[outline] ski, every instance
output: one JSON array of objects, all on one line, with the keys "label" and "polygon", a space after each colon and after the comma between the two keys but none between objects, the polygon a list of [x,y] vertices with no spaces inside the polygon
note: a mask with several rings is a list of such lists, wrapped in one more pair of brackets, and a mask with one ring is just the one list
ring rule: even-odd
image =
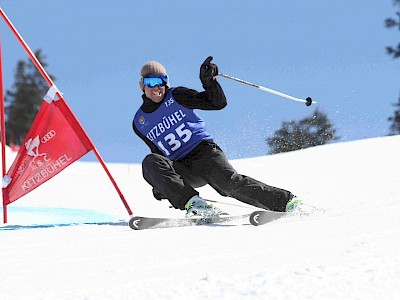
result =
[{"label": "ski", "polygon": [[249,220],[252,225],[257,226],[263,225],[281,218],[287,215],[287,213],[285,212],[281,212],[264,210],[262,211],[255,211],[250,215]]},{"label": "ski", "polygon": [[240,215],[224,215],[214,218],[200,218],[202,217],[194,218],[159,218],[149,217],[135,216],[130,219],[129,223],[129,227],[135,230],[162,228],[183,227],[199,225],[207,225],[224,223],[232,221],[244,219],[248,219],[251,215],[251,213]]},{"label": "ski", "polygon": [[129,227],[135,230],[151,229],[162,228],[183,227],[201,225],[208,225],[224,223],[237,220],[245,219],[249,220],[250,224],[257,226],[263,225],[281,218],[288,214],[284,212],[269,211],[265,210],[260,211],[262,210],[240,215],[224,215],[214,218],[164,218],[136,216],[132,217],[129,222]]}]

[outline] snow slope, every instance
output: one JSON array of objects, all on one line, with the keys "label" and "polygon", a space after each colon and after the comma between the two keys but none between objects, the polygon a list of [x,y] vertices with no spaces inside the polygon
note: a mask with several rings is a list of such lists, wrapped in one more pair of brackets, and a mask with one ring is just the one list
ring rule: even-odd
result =
[{"label": "snow slope", "polygon": [[[116,221],[127,218],[123,205],[98,163],[77,162],[50,181],[9,206],[9,224],[0,226],[0,298],[5,299],[400,299],[400,184],[400,135],[321,146],[284,154],[232,161],[238,171],[270,184],[289,189],[309,203],[325,209],[326,213],[305,218],[289,217],[264,226],[256,227],[238,224],[134,231],[123,225],[67,225],[72,223]],[[182,216],[183,212],[168,208],[168,203],[153,200],[150,189],[142,179],[140,165],[109,164],[110,170],[135,213],[158,216]],[[249,207],[233,199],[219,197],[211,188],[200,188],[201,196],[241,206],[218,205],[225,210],[232,213],[251,211]],[[68,224],[59,227],[53,224]]]}]

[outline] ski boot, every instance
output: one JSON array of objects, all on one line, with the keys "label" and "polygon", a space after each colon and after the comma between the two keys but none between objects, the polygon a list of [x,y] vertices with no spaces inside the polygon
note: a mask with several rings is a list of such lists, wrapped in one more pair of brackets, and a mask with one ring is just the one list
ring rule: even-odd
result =
[{"label": "ski boot", "polygon": [[185,206],[186,212],[186,218],[200,217],[205,218],[216,218],[220,216],[221,215],[227,215],[226,213],[222,212],[219,208],[215,207],[211,204],[208,204],[204,199],[197,195],[195,195],[187,202]]},{"label": "ski boot", "polygon": [[323,211],[313,206],[306,204],[295,196],[287,203],[285,211],[286,212],[292,215],[301,215],[305,216],[309,215],[318,211]]}]

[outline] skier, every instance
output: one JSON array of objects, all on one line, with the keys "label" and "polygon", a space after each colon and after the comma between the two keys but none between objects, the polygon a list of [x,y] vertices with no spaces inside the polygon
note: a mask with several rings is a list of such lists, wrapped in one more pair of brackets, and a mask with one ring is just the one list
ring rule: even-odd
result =
[{"label": "skier", "polygon": [[139,85],[142,92],[143,103],[136,113],[132,124],[134,132],[149,146],[151,153],[145,157],[142,163],[143,178],[153,187],[153,195],[157,200],[168,199],[174,208],[186,210],[186,217],[199,216],[212,218],[224,214],[221,210],[205,201],[195,189],[208,184],[223,196],[228,196],[259,208],[282,212],[300,209],[302,203],[289,191],[268,185],[247,176],[239,174],[228,161],[224,153],[206,130],[204,120],[193,110],[221,110],[228,104],[223,91],[216,79],[218,72],[217,64],[211,63],[213,58],[209,56],[200,67],[200,78],[204,91],[199,92],[185,87],[171,87],[165,67],[156,61],[150,61],[144,64],[141,70]]}]

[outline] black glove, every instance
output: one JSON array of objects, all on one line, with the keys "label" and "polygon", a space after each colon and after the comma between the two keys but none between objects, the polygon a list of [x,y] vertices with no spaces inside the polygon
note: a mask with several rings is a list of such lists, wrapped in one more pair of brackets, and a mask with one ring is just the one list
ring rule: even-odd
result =
[{"label": "black glove", "polygon": [[211,62],[213,58],[212,56],[209,56],[203,63],[200,68],[200,79],[203,85],[203,87],[207,87],[213,85],[215,78],[218,74],[218,66],[212,63]]}]

